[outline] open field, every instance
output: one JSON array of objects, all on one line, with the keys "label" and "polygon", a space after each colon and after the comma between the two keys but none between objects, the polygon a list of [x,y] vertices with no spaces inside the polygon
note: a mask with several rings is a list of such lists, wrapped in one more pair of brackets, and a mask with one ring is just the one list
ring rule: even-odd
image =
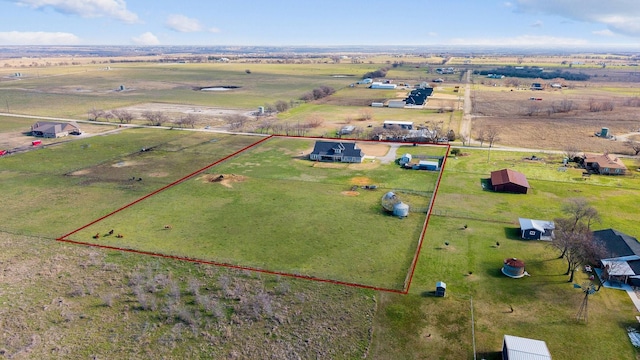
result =
[{"label": "open field", "polygon": [[[401,221],[385,213],[380,205],[380,199],[386,191],[395,190],[403,201],[415,209],[427,209],[439,173],[419,171],[404,171],[394,164],[383,165],[369,160],[362,164],[330,164],[311,162],[306,159],[314,140],[275,138],[209,169],[204,173],[130,207],[68,237],[72,240],[110,246],[191,258],[391,289],[403,290],[405,279],[425,221],[424,210],[419,210]],[[103,236],[98,240],[91,239],[97,233],[103,235],[109,228],[125,237]],[[99,168],[83,170],[82,176],[96,176],[102,172]],[[359,185],[378,185],[377,191],[362,190]],[[446,148],[440,147],[431,151],[443,156]],[[171,230],[164,229],[164,224],[171,224]],[[368,149],[379,147],[372,143]]]},{"label": "open field", "polygon": [[[504,333],[545,340],[554,359],[640,359],[626,335],[627,326],[637,326],[637,311],[625,291],[603,288],[590,298],[588,324],[575,321],[583,293],[567,282],[566,263],[545,243],[519,240],[517,217],[552,219],[561,215],[561,203],[568,198],[585,197],[603,217],[594,229],[614,228],[638,238],[640,175],[635,170],[622,177],[594,176],[585,179],[573,164],[561,172],[562,155],[550,152],[573,142],[584,151],[630,153],[620,142],[592,137],[593,132],[607,126],[616,135],[638,130],[635,108],[627,102],[640,94],[627,58],[609,59],[580,54],[566,57],[541,56],[522,59],[524,65],[569,68],[562,60],[589,61],[576,67],[599,76],[557,91],[516,90],[499,81],[474,76],[472,132],[484,125],[500,126],[500,145],[533,148],[542,161],[525,160],[534,153],[462,149],[464,155],[448,159],[408,295],[404,295],[301,280],[58,242],[53,240],[255,142],[259,137],[157,129],[124,129],[105,136],[63,139],[72,141],[0,158],[3,209],[0,223],[0,358],[254,358],[417,359],[473,359],[474,344],[479,358],[498,360]],[[359,165],[311,163],[303,158],[313,148],[312,140],[274,138],[70,236],[74,240],[165,253],[401,289],[425,215],[413,213],[402,221],[379,213],[382,191],[405,188],[408,201],[423,206],[435,182],[434,174],[397,169],[370,159]],[[329,98],[302,104],[277,115],[274,121],[296,123],[315,116],[325,119],[322,125],[309,131],[325,136],[348,123],[367,128],[391,119],[443,124],[457,132],[461,112],[370,108],[364,101],[398,94],[347,86],[363,74],[399,60],[424,64],[390,69],[388,77],[414,82],[446,76],[441,93],[450,96],[460,74],[440,76],[433,71],[439,66],[492,67],[518,63],[518,56],[455,57],[416,56],[401,58],[386,54],[367,58],[363,64],[338,63],[272,64],[243,62],[196,64],[112,64],[108,72],[104,64],[0,69],[0,111],[86,119],[86,110],[130,107],[138,112],[160,109],[178,116],[194,110],[244,112],[278,100],[289,101],[318,86],[329,85],[339,90]],[[524,173],[533,187],[527,195],[499,194],[481,189],[491,171],[507,167]],[[23,133],[33,122],[0,116],[0,147],[31,142]],[[499,272],[504,258],[522,258],[531,277],[510,280]],[[395,154],[442,155],[441,147],[400,147]],[[563,100],[574,101],[578,108],[566,113],[547,113],[543,110]],[[590,100],[614,102],[614,111],[589,112]],[[368,155],[386,154],[389,145],[361,142]],[[193,91],[192,86],[219,86],[238,85],[239,89],[222,92]],[[447,296],[439,299],[431,295],[437,281],[447,282]],[[378,191],[352,190],[352,185],[379,184]],[[214,112],[197,126],[219,125]],[[92,125],[88,132],[94,134],[117,128]],[[637,156],[622,159],[631,170],[637,168]],[[579,271],[573,283],[585,283],[589,275]],[[541,108],[535,115],[526,115],[531,103]],[[103,236],[110,228],[126,237]],[[25,74],[21,81],[9,78],[18,70]],[[475,345],[472,338],[471,300],[473,304]],[[366,109],[372,118],[358,122]],[[607,60],[606,70],[596,63]],[[527,87],[533,80],[519,79]],[[122,83],[128,90],[115,91]]]}]

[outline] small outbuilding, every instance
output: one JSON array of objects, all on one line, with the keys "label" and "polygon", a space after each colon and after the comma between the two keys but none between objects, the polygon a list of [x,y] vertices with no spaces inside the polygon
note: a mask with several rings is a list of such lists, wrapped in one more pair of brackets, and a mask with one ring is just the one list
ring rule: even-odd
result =
[{"label": "small outbuilding", "polygon": [[398,217],[403,218],[408,216],[410,207],[406,204],[402,202],[397,202],[393,207],[393,215]]},{"label": "small outbuilding", "polygon": [[435,295],[438,297],[444,297],[446,292],[446,283],[440,281],[436,283],[436,290]]},{"label": "small outbuilding", "polygon": [[502,350],[502,360],[552,360],[551,355],[545,342],[544,341],[508,335],[504,335]]},{"label": "small outbuilding", "polygon": [[509,277],[514,278],[520,278],[526,275],[525,266],[524,261],[516,258],[509,258],[504,260],[503,266],[501,270],[503,274]]},{"label": "small outbuilding", "polygon": [[524,174],[510,169],[503,169],[491,172],[491,184],[494,191],[526,194],[530,186]]},{"label": "small outbuilding", "polygon": [[412,160],[412,155],[408,153],[406,153],[400,158],[399,163],[402,167],[403,166],[406,164],[411,162]]},{"label": "small outbuilding", "polygon": [[553,221],[538,220],[522,218],[519,218],[519,221],[522,239],[529,240],[547,240],[549,241],[553,239],[554,233],[555,225]]}]

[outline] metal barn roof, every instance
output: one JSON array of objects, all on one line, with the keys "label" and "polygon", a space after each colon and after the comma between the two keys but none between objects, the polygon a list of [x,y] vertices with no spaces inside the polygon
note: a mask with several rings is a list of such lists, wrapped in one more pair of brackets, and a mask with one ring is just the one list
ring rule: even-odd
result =
[{"label": "metal barn roof", "polygon": [[[505,360],[551,360],[551,355],[544,341],[520,337],[508,335],[504,335],[503,346],[503,354],[506,355]],[[506,354],[505,351],[505,346],[506,348]]]},{"label": "metal barn roof", "polygon": [[553,221],[538,220],[522,218],[519,218],[520,228],[526,230],[534,229],[544,233],[546,229],[555,229],[555,225]]}]

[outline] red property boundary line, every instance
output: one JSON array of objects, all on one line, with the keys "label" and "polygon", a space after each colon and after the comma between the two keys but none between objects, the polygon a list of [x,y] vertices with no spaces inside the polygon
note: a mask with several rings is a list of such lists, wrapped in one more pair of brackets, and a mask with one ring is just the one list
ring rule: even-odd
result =
[{"label": "red property boundary line", "polygon": [[79,245],[156,257],[222,267],[231,269],[252,271],[265,274],[276,275],[299,279],[372,290],[406,295],[409,290],[414,274],[434,202],[440,184],[448,153],[451,145],[444,145],[421,143],[421,145],[446,146],[447,150],[439,175],[434,193],[429,204],[428,211],[413,259],[402,290],[385,288],[330,279],[320,278],[308,275],[296,274],[270,270],[260,268],[185,257],[152,252],[91,243],[72,240],[66,238],[76,233],[140,202],[154,195],[183,182],[222,162],[227,160],[274,137],[305,139],[326,140],[330,141],[341,140],[389,144],[396,142],[350,139],[336,139],[317,137],[271,135],[260,140],[218,160],[175,181],[105,215],[55,240],[56,241]]}]

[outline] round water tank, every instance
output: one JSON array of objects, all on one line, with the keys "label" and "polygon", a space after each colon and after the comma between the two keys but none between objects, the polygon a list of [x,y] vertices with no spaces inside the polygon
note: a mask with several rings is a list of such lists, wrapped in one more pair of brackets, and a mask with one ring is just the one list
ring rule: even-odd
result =
[{"label": "round water tank", "polygon": [[259,106],[258,109],[258,114],[260,115],[264,115],[264,108],[263,106]]},{"label": "round water tank", "polygon": [[607,138],[608,136],[609,129],[606,127],[602,127],[600,134],[600,137]]},{"label": "round water tank", "polygon": [[406,204],[402,202],[401,202],[394,204],[393,211],[393,215],[399,217],[407,217],[409,213],[409,205]]},{"label": "round water tank", "polygon": [[522,278],[525,274],[525,269],[524,271],[525,266],[523,261],[519,259],[515,258],[504,259],[504,263],[502,269],[502,273],[507,276],[514,278]]},{"label": "round water tank", "polygon": [[395,204],[399,203],[400,201],[394,192],[388,192],[382,196],[381,203],[383,208],[388,211],[394,211],[394,208]]}]

